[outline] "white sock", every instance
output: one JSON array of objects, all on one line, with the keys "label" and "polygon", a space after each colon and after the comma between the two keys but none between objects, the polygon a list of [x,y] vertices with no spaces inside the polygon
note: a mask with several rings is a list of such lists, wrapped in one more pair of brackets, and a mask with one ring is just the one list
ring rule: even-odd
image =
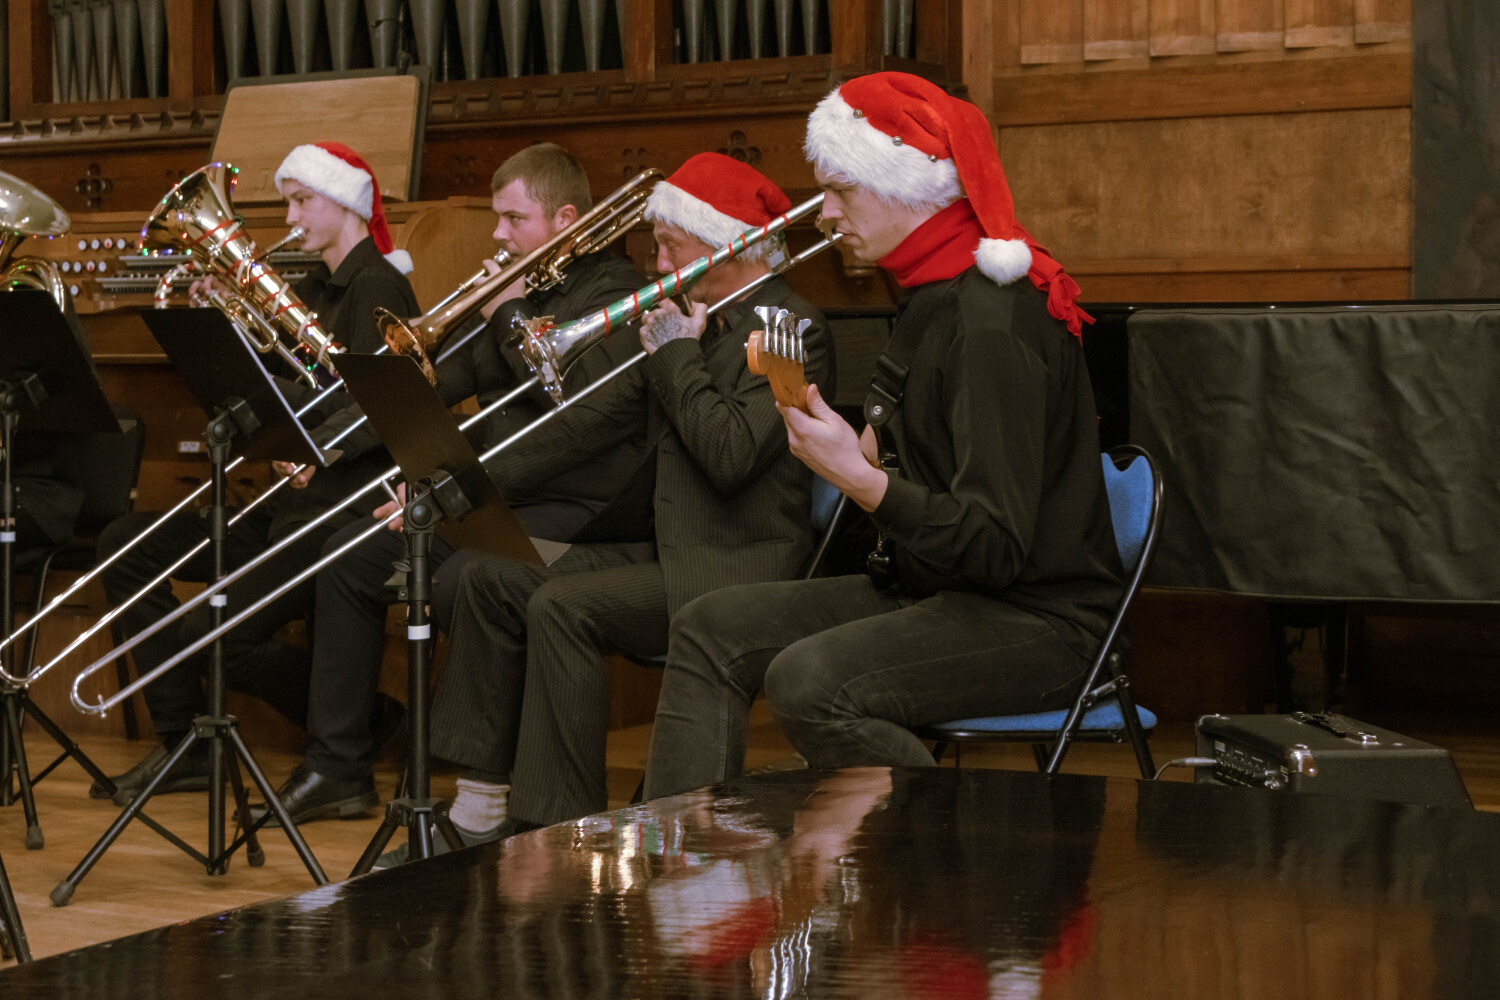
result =
[{"label": "white sock", "polygon": [[496,828],[506,819],[509,784],[498,784],[460,777],[457,781],[457,794],[448,814],[453,823],[466,830],[476,833],[488,832]]}]

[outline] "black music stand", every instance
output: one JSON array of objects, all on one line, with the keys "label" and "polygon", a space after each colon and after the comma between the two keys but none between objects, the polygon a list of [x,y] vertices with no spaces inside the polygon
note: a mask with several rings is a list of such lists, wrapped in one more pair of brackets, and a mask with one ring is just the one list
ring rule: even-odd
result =
[{"label": "black music stand", "polygon": [[[55,905],[66,905],[78,883],[135,817],[217,875],[225,874],[232,853],[246,843],[248,860],[254,867],[265,861],[252,826],[226,846],[224,840],[225,740],[234,752],[228,759],[228,777],[236,799],[240,827],[248,821],[249,804],[238,766],[242,762],[318,886],[329,881],[237,730],[237,718],[225,714],[222,642],[216,639],[209,647],[209,714],[195,718],[191,731],[174,747],[165,764],[78,865],[49,895]],[[212,471],[212,502],[209,508],[211,546],[215,580],[224,575],[224,541],[226,536],[225,471],[234,443],[243,458],[325,464],[326,457],[307,435],[256,354],[222,314],[213,309],[170,309],[147,311],[142,317],[210,419],[205,431]],[[196,743],[209,740],[210,774],[207,854],[201,853],[141,811],[158,786]],[[217,629],[224,619],[226,601],[210,600],[212,628]]]},{"label": "black music stand", "polygon": [[[7,639],[13,634],[13,563],[15,543],[15,497],[12,461],[14,436],[24,411],[27,430],[70,432],[119,432],[120,428],[98,381],[75,318],[65,317],[49,294],[33,290],[15,290],[0,297],[0,377],[0,519],[0,616]],[[18,796],[25,812],[27,849],[39,849],[45,845],[34,802],[33,787],[70,756],[75,758],[93,778],[111,788],[108,778],[29,697],[27,686],[0,682],[0,805],[12,805]],[[23,717],[31,716],[62,749],[63,753],[32,778],[22,739]],[[0,663],[8,669],[15,659],[7,647],[0,651]],[[11,789],[14,777],[20,795]]]},{"label": "black music stand", "polygon": [[429,713],[427,676],[431,639],[429,604],[431,596],[430,543],[435,530],[456,547],[471,547],[538,564],[543,561],[469,444],[413,359],[405,356],[341,356],[337,369],[408,481],[409,497],[402,520],[407,547],[408,729],[408,763],[404,794],[390,803],[383,821],[350,875],[368,872],[399,826],[408,827],[410,856],[419,860],[433,856],[432,830],[435,825],[452,847],[463,844],[447,816],[447,802],[431,798],[428,752]]}]

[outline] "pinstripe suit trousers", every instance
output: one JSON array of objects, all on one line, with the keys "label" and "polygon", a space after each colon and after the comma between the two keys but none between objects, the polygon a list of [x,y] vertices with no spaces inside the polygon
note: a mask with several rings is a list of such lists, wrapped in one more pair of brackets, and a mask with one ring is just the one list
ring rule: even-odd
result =
[{"label": "pinstripe suit trousers", "polygon": [[665,587],[652,542],[575,545],[548,568],[491,556],[480,556],[467,565],[459,578],[449,657],[433,703],[431,746],[432,754],[470,768],[512,775],[511,816],[548,825],[606,808],[605,746],[609,707],[608,686],[602,655],[609,648],[649,656],[666,652],[669,622]]}]

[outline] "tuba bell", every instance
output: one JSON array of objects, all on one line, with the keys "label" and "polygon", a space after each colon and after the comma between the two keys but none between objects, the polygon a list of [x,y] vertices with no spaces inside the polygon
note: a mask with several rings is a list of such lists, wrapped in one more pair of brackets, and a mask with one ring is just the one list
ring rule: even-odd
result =
[{"label": "tuba bell", "polygon": [[333,358],[344,350],[325,333],[316,315],[266,261],[269,251],[260,251],[235,214],[231,194],[239,170],[229,163],[217,162],[200,168],[179,181],[157,205],[140,232],[144,250],[158,254],[181,254],[186,258],[157,286],[156,305],[164,308],[173,278],[194,273],[218,279],[205,299],[219,309],[258,352],[278,354],[292,365],[299,378],[316,388],[320,379],[333,374]]},{"label": "tuba bell", "polygon": [[53,263],[41,257],[15,254],[24,238],[36,236],[54,237],[66,233],[71,225],[70,217],[60,205],[32,184],[7,173],[0,172],[0,278],[7,288],[18,286],[38,289],[47,292],[62,310],[66,310],[67,292],[59,271]]}]

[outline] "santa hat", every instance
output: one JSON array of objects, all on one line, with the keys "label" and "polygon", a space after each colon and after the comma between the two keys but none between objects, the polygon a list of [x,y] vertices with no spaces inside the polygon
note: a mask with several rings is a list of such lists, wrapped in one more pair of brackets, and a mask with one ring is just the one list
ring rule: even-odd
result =
[{"label": "santa hat", "polygon": [[274,181],[279,193],[284,193],[284,181],[293,179],[352,212],[367,222],[367,229],[377,248],[391,263],[404,273],[411,273],[413,266],[410,255],[405,250],[395,250],[383,207],[376,178],[368,164],[355,151],[340,143],[300,144],[288,154],[276,171]]},{"label": "santa hat", "polygon": [[952,97],[936,85],[908,73],[882,72],[850,80],[823,99],[809,117],[805,145],[808,158],[824,173],[872,191],[884,200],[934,212],[966,195],[983,230],[973,257],[981,272],[1003,286],[1029,273],[1035,286],[1049,293],[1049,311],[1075,331],[1083,315],[1073,304],[1078,287],[1019,224],[988,120],[974,104]]},{"label": "santa hat", "polygon": [[[748,164],[719,153],[708,152],[693,156],[668,178],[657,183],[647,201],[645,216],[647,220],[673,226],[714,247],[725,246],[748,229],[762,226],[791,209],[790,201],[775,183]],[[765,259],[770,241],[762,241],[740,256],[750,259]]]}]

